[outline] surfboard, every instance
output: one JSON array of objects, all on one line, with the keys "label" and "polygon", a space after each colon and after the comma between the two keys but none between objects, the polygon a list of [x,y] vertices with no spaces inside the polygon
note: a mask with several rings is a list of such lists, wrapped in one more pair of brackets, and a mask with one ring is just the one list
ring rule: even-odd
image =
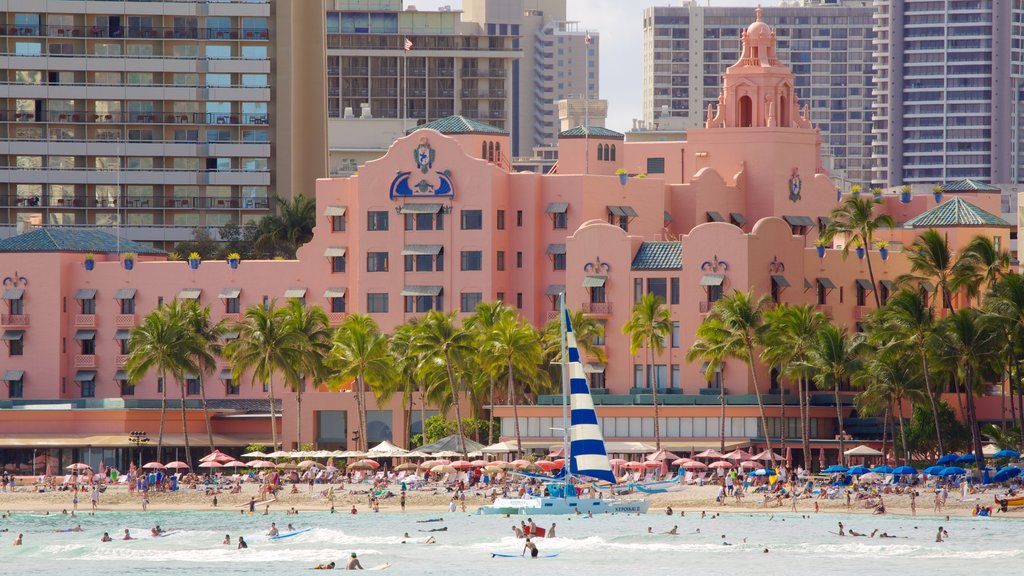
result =
[{"label": "surfboard", "polygon": [[[529,558],[531,557],[523,554],[495,553],[491,553],[492,558]],[[552,558],[560,556],[558,553],[548,553],[546,554],[539,554],[538,557],[541,558]]]},{"label": "surfboard", "polygon": [[286,533],[281,533],[276,536],[272,536],[267,539],[271,540],[276,540],[283,539],[295,536],[312,530],[312,528],[306,528]]},{"label": "surfboard", "polygon": [[[261,506],[269,504],[276,502],[276,498],[267,500],[262,501],[254,502],[254,506]],[[250,506],[247,502],[239,508],[246,509],[249,507]]]},{"label": "surfboard", "polygon": [[382,564],[367,568],[367,570],[383,570],[387,569],[391,567],[391,563],[387,562]]},{"label": "surfboard", "polygon": [[179,532],[178,530],[174,530],[170,531],[162,532],[159,537],[166,537],[175,534]]}]

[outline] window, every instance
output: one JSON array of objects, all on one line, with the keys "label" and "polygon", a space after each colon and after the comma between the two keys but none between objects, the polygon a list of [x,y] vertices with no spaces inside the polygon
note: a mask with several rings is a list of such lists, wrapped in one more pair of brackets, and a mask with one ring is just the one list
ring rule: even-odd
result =
[{"label": "window", "polygon": [[667,301],[666,278],[647,278],[647,293],[652,294],[657,297],[663,302]]},{"label": "window", "polygon": [[635,304],[641,301],[643,297],[643,278],[635,278],[633,284],[633,300]]},{"label": "window", "polygon": [[240,395],[240,386],[238,382],[232,379],[224,379],[225,391],[225,395]]},{"label": "window", "polygon": [[413,230],[426,231],[434,230],[436,225],[436,230],[443,230],[443,214],[439,212],[435,214],[433,213],[408,213],[404,214],[405,218],[405,230],[409,231]]},{"label": "window", "polygon": [[567,229],[567,212],[558,212],[552,214],[553,225],[553,229]]},{"label": "window", "polygon": [[521,210],[517,210],[516,217],[516,222],[517,227],[522,227],[523,225],[523,211]]},{"label": "window", "polygon": [[91,398],[95,397],[95,380],[89,380],[87,381],[80,382],[81,394],[81,398]]},{"label": "window", "polygon": [[367,252],[367,272],[387,272],[389,267],[388,264],[388,252]]},{"label": "window", "polygon": [[496,301],[500,302],[504,302],[505,300],[505,292],[501,291],[500,291],[496,293]]},{"label": "window", "polygon": [[890,292],[889,281],[883,280],[879,283],[879,293],[880,303],[883,307],[887,302],[890,296]]},{"label": "window", "polygon": [[8,381],[8,398],[21,398],[23,395],[23,382],[22,378],[21,379]]},{"label": "window", "polygon": [[644,369],[643,365],[634,365],[633,388],[637,388],[640,389],[644,388]]},{"label": "window", "polygon": [[496,230],[505,230],[505,210],[499,209],[496,213]]},{"label": "window", "polygon": [[121,314],[135,314],[135,302],[134,295],[130,298],[121,299],[120,302]]},{"label": "window", "polygon": [[442,296],[418,295],[420,296],[405,296],[405,313],[425,313],[434,310],[443,310],[443,303]]},{"label": "window", "polygon": [[676,364],[671,364],[671,388],[677,389],[681,389],[680,372],[680,365]]},{"label": "window", "polygon": [[598,304],[605,303],[605,288],[602,284],[602,286],[596,286],[589,288],[590,296],[590,302],[593,304]]},{"label": "window", "polygon": [[566,269],[566,256],[565,252],[560,254],[553,254],[552,257],[553,270],[558,271]]},{"label": "window", "polygon": [[335,256],[331,258],[332,269],[332,273],[344,273],[346,270],[346,260],[345,256]]},{"label": "window", "polygon": [[516,299],[516,308],[520,310],[523,306],[523,295],[521,292],[517,292]]},{"label": "window", "polygon": [[823,305],[827,304],[827,297],[828,291],[826,287],[820,280],[817,284],[817,305]]},{"label": "window", "polygon": [[95,296],[90,298],[86,298],[79,301],[81,306],[81,314],[86,315],[92,315],[96,313],[96,305]]},{"label": "window", "polygon": [[426,272],[439,271],[443,271],[443,253],[439,252],[436,254],[418,254],[414,255],[408,254],[404,256],[405,264],[405,272]]},{"label": "window", "polygon": [[497,251],[496,256],[496,270],[500,272],[505,270],[505,251]]},{"label": "window", "polygon": [[197,378],[186,378],[186,393],[189,395],[196,395],[200,394],[200,380]]},{"label": "window", "polygon": [[367,213],[368,221],[367,227],[368,231],[388,231],[388,211],[370,211]]},{"label": "window", "polygon": [[126,337],[126,339],[117,340],[119,350],[119,354],[126,355],[130,353],[129,341]]},{"label": "window", "polygon": [[516,267],[518,268],[522,268],[523,266],[523,254],[521,251],[517,251],[516,256]]},{"label": "window", "polygon": [[236,314],[240,313],[240,299],[237,297],[233,298],[225,298],[225,313],[232,314]]},{"label": "window", "polygon": [[665,158],[648,158],[647,161],[647,170],[646,170],[648,174],[663,174],[665,171]]},{"label": "window", "polygon": [[671,348],[680,348],[680,321],[673,321],[672,325],[671,340]]},{"label": "window", "polygon": [[157,381],[157,393],[162,393],[164,388],[164,382],[163,378],[158,378]]},{"label": "window", "polygon": [[8,341],[9,347],[9,356],[22,356],[24,352],[24,346],[23,339],[19,338],[20,339],[10,340]]},{"label": "window", "polygon": [[124,379],[115,380],[117,381],[119,387],[121,396],[135,396],[135,385],[131,384],[128,380]]},{"label": "window", "polygon": [[469,312],[474,310],[482,301],[482,292],[463,292],[460,296],[460,310],[464,312]]},{"label": "window", "polygon": [[670,279],[670,304],[674,305],[678,305],[680,302],[680,280],[677,276]]},{"label": "window", "polygon": [[346,229],[346,221],[344,216],[331,216],[332,232],[344,232]]},{"label": "window", "polygon": [[482,251],[461,251],[461,271],[480,271],[482,268]]},{"label": "window", "polygon": [[388,293],[367,293],[367,313],[387,313],[389,308],[388,303]]},{"label": "window", "polygon": [[482,230],[482,210],[461,210],[461,230]]},{"label": "window", "polygon": [[723,295],[723,288],[722,284],[707,286],[708,300],[709,303],[714,303],[721,299]]},{"label": "window", "polygon": [[81,348],[81,355],[95,355],[95,334],[93,331],[92,337],[85,338],[80,340]]},{"label": "window", "polygon": [[[862,307],[866,305],[867,295],[868,290],[867,290],[865,285],[859,279],[856,284],[856,306]],[[867,284],[871,284],[868,281]]]}]

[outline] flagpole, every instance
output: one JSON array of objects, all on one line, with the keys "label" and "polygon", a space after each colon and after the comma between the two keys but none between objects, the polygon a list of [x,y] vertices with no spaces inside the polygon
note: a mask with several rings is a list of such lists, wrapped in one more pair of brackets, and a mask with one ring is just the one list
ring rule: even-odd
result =
[{"label": "flagpole", "polygon": [[567,325],[567,314],[564,291],[559,296],[560,304],[561,360],[562,386],[563,400],[562,404],[563,422],[563,471],[564,483],[561,491],[564,499],[568,497],[567,493],[572,481],[570,476],[572,471],[569,436],[571,427],[568,409],[569,404],[568,367],[568,356],[566,331]]}]

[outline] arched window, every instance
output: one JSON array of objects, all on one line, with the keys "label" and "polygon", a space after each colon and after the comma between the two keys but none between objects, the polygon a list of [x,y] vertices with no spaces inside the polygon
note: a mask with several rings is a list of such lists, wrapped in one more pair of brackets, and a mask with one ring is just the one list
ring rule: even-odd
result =
[{"label": "arched window", "polygon": [[496,142],[495,145],[495,156],[496,159],[500,164],[501,160],[501,153],[500,142]]},{"label": "arched window", "polygon": [[485,160],[487,160],[487,142],[482,142],[482,153],[481,158]]},{"label": "arched window", "polygon": [[488,161],[493,162],[494,160],[494,142],[489,142],[488,145]]},{"label": "arched window", "polygon": [[597,150],[597,160],[600,161],[604,160],[604,154],[603,145],[599,144],[598,143]]},{"label": "arched window", "polygon": [[781,127],[789,127],[790,123],[789,118],[789,109],[788,100],[784,94],[780,99],[779,111],[778,118],[779,120],[778,125]]},{"label": "arched window", "polygon": [[742,96],[739,100],[739,114],[738,123],[739,127],[752,127],[752,99],[748,96]]},{"label": "arched window", "polygon": [[610,161],[616,161],[616,149],[615,145],[611,145],[610,152]]}]

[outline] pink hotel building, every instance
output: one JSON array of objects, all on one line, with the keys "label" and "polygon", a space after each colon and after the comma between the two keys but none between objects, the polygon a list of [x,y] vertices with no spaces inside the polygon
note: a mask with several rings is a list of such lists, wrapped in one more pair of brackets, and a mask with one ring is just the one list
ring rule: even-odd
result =
[{"label": "pink hotel building", "polygon": [[[880,236],[892,242],[887,260],[871,251],[877,285],[871,286],[863,259],[841,256],[842,238],[821,257],[813,244],[839,200],[836,186],[820,164],[820,137],[794,95],[792,73],[776,59],[774,32],[759,20],[744,31],[742,58],[727,70],[718,106],[709,107],[705,128],[689,130],[687,141],[626,143],[620,133],[582,126],[560,134],[558,163],[552,174],[512,173],[504,160],[511,143],[507,132],[459,116],[418,126],[352,177],[316,181],[318,219],[313,240],[301,248],[295,261],[203,262],[198,269],[142,253],[132,270],[125,269],[109,236],[43,228],[0,242],[0,276],[2,280],[0,373],[0,461],[27,462],[41,449],[63,459],[125,462],[129,431],[144,430],[155,442],[160,394],[155,375],[130,388],[124,381],[125,337],[143,315],[172,298],[190,298],[212,307],[214,318],[236,318],[246,307],[294,297],[326,308],[334,325],[350,312],[369,313],[387,331],[428,310],[471,310],[478,302],[501,299],[538,327],[553,317],[562,291],[570,308],[583,310],[605,324],[607,365],[588,365],[606,439],[643,442],[654,434],[649,378],[658,376],[664,446],[678,450],[718,444],[718,387],[727,389],[726,431],[730,445],[756,446],[760,435],[747,368],[730,360],[710,384],[684,356],[713,301],[731,289],[753,290],[780,302],[815,305],[852,330],[874,303],[873,289],[886,299],[897,276],[909,270],[902,249],[925,227],[941,228],[955,248],[981,233],[1008,248],[1011,225],[991,214],[999,210],[999,190],[960,182],[943,196],[884,194],[880,207],[901,224]],[[261,388],[232,380],[226,363],[204,377],[218,443],[224,448],[269,441],[270,418]],[[351,446],[356,414],[352,394],[308,389],[303,405],[302,440],[330,448]],[[634,303],[646,291],[664,297],[675,323],[671,341],[650,367],[645,352],[632,357],[621,331]],[[537,405],[519,409],[526,446],[541,448],[556,443],[561,409],[553,398],[541,397]],[[760,366],[775,437],[798,438],[795,396]],[[370,412],[370,442],[386,438],[404,446],[419,426],[418,397],[410,431],[405,428],[400,398]],[[822,394],[811,406],[813,446],[835,455],[836,424],[829,394]],[[294,397],[278,388],[284,413],[278,421],[286,446],[295,443]],[[879,433],[878,424],[853,413],[846,432],[867,439]],[[189,410],[192,444],[202,446],[206,432],[200,410]],[[167,418],[169,446],[182,445],[179,417]],[[511,408],[495,406],[505,438],[512,432]],[[998,418],[998,397],[979,401],[987,417]],[[186,383],[190,409],[198,407],[198,380]],[[83,267],[84,251],[97,255],[94,270]]]}]

